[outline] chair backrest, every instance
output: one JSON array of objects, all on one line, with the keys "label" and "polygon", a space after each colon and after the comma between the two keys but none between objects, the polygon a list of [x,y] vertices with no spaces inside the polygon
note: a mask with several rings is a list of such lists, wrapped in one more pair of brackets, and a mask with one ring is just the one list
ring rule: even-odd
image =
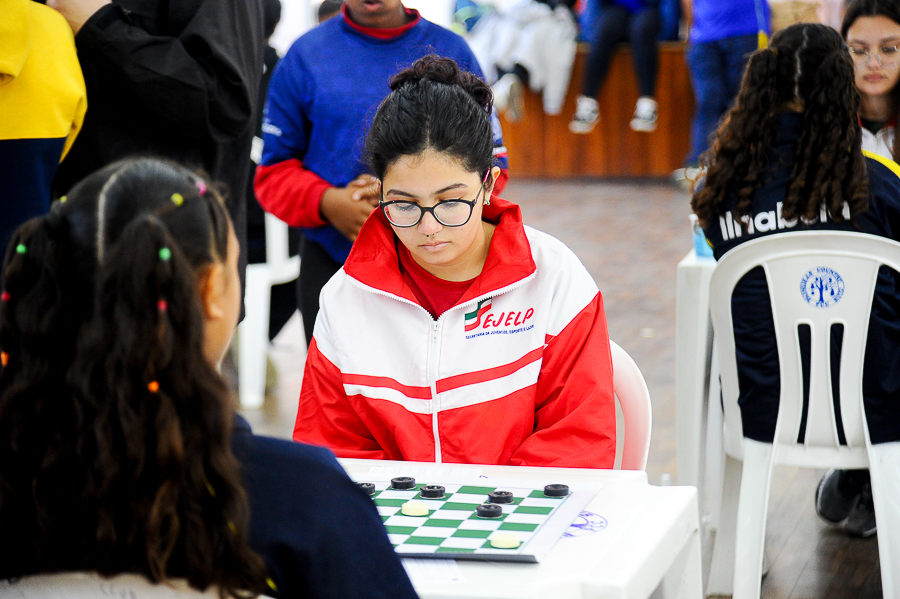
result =
[{"label": "chair backrest", "polygon": [[611,340],[610,344],[613,366],[613,381],[614,391],[623,415],[623,448],[620,468],[624,470],[645,470],[648,458],[652,424],[652,410],[649,391],[639,368],[627,352]]},{"label": "chair backrest", "polygon": [[272,214],[265,213],[266,259],[266,267],[269,272],[270,281],[272,285],[284,283],[296,279],[299,273],[299,256],[290,256],[289,245],[288,225]]},{"label": "chair backrest", "polygon": [[28,576],[14,581],[0,581],[0,596],[4,597],[9,596],[18,599],[107,599],[111,597],[125,597],[133,599],[218,599],[220,596],[218,588],[211,588],[204,592],[193,589],[182,579],[175,579],[163,584],[153,584],[142,576],[134,574],[122,574],[107,578],[93,572],[68,572]]},{"label": "chair backrest", "polygon": [[[780,401],[774,440],[776,463],[813,467],[865,467],[868,436],[862,404],[862,373],[869,318],[879,267],[885,265],[900,272],[900,244],[881,237],[853,232],[805,231],[768,236],[745,243],[730,251],[719,261],[710,281],[710,308],[719,360],[725,420],[725,451],[734,457],[741,458],[742,427],[731,303],[734,287],[749,270],[761,265],[765,273],[772,309],[778,353],[780,378]],[[843,333],[839,377],[840,413],[847,445],[840,445],[836,422],[831,381],[831,330],[833,325],[843,325]],[[810,352],[809,396],[804,443],[797,443],[803,416],[803,378],[798,330],[801,325],[809,326]]]}]

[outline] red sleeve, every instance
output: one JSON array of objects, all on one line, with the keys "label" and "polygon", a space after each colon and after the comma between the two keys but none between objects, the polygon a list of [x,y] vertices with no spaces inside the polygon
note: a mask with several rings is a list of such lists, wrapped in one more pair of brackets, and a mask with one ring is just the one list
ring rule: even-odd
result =
[{"label": "red sleeve", "polygon": [[269,166],[261,165],[257,167],[254,179],[254,190],[260,205],[268,212],[276,216],[291,226],[312,228],[328,224],[320,215],[319,209],[323,193],[332,185],[314,173],[304,168],[302,163],[296,159],[290,159]]},{"label": "red sleeve", "polygon": [[612,468],[615,460],[616,421],[612,362],[602,297],[599,293],[557,336],[548,338],[536,390],[535,432],[524,441],[509,460],[512,465],[597,468]]},{"label": "red sleeve", "polygon": [[388,459],[387,451],[383,450],[350,405],[343,386],[341,373],[337,366],[320,353],[314,337],[308,350],[293,437],[294,440],[327,447],[340,457],[370,459]]}]

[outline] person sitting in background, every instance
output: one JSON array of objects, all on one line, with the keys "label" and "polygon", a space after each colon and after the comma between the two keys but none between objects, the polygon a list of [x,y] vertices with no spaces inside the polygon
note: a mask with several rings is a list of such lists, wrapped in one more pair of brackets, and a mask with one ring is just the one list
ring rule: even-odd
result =
[{"label": "person sitting in background", "polygon": [[519,207],[491,195],[501,170],[492,162],[491,89],[474,74],[462,71],[451,59],[427,56],[392,79],[391,92],[378,109],[365,144],[369,165],[380,182],[379,209],[366,221],[344,267],[325,286],[304,373],[294,439],[327,446],[343,457],[463,463],[612,468],[615,456],[615,414],[610,347],[601,293],[582,263],[562,242],[523,225]]},{"label": "person sitting in background", "polygon": [[542,94],[544,112],[553,115],[560,113],[568,87],[575,55],[578,29],[574,12],[575,0],[519,0],[500,12],[491,11],[480,18],[469,36],[468,41],[488,81],[493,81],[494,107],[499,112],[505,112],[507,120],[514,122],[519,120],[523,112],[523,91],[526,86]]},{"label": "person sitting in background", "polygon": [[895,161],[900,157],[896,142],[897,117],[900,112],[900,13],[900,3],[888,0],[856,0],[848,6],[841,28],[841,32],[849,46],[856,70],[856,85],[861,97],[859,117],[862,128],[862,148]]},{"label": "person sitting in background", "polygon": [[[890,160],[896,160],[898,156],[896,144],[896,120],[900,104],[898,100],[900,72],[900,5],[894,0],[857,0],[848,5],[840,31],[848,44],[855,68],[855,81],[861,97],[859,114],[862,136],[862,148]],[[831,469],[822,478],[816,492],[816,511],[821,518],[830,524],[841,527],[852,536],[868,537],[876,533],[875,513],[868,470],[843,470]]]},{"label": "person sitting in background", "polygon": [[597,96],[609,70],[616,44],[626,41],[630,41],[635,73],[638,80],[639,97],[630,125],[634,131],[653,132],[657,127],[658,107],[655,97],[658,58],[657,38],[660,27],[660,17],[657,0],[601,0],[597,21],[598,31],[585,67],[581,90],[576,100],[576,111],[568,127],[573,133],[586,134],[593,130],[600,118]]},{"label": "person sitting in background", "polygon": [[[828,229],[859,231],[900,241],[900,167],[889,159],[861,150],[860,97],[856,87],[858,70],[839,32],[822,24],[797,24],[775,33],[768,48],[751,55],[739,94],[708,155],[708,169],[704,186],[694,196],[691,203],[718,259],[738,245],[760,237],[789,231]],[[762,442],[772,443],[778,410],[780,380],[777,348],[765,274],[757,267],[736,285],[732,301],[744,436]],[[894,373],[900,372],[900,304],[896,284],[897,273],[884,267],[879,274],[868,328],[862,386],[870,439],[875,444],[900,440],[900,413],[896,399],[900,393],[900,380]],[[845,524],[846,531],[864,537],[875,533],[874,512],[868,513],[870,502],[858,501],[849,480],[827,477],[822,482],[832,486],[818,491],[817,509],[826,519]],[[845,515],[834,514],[840,506],[829,501],[843,492],[850,494]]]},{"label": "person sitting in background", "polygon": [[240,304],[237,239],[220,194],[198,174],[157,158],[115,162],[80,183],[45,216],[32,219],[18,229],[4,260],[5,285],[0,296],[0,538],[15,541],[0,544],[0,579],[15,579],[33,574],[79,571],[140,574],[155,583],[184,578],[195,589],[218,587],[233,598],[249,592],[285,597],[416,597],[389,541],[372,500],[349,479],[328,450],[254,435],[239,416],[218,368],[236,326]]}]

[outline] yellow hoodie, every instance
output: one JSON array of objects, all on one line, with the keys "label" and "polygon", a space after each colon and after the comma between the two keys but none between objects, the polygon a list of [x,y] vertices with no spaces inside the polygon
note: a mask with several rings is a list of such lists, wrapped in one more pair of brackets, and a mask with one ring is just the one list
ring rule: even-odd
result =
[{"label": "yellow hoodie", "polygon": [[0,0],[0,14],[5,15],[0,21],[0,140],[29,139],[65,139],[61,155],[57,157],[57,164],[69,149],[81,126],[86,109],[85,85],[77,57],[72,30],[62,16],[54,10],[31,0]]},{"label": "yellow hoodie", "polygon": [[56,11],[32,0],[0,0],[0,256],[4,251],[15,229],[27,219],[46,213],[50,207],[52,182],[59,164],[71,146],[82,125],[87,107],[85,85],[76,51],[73,32],[64,18]]}]

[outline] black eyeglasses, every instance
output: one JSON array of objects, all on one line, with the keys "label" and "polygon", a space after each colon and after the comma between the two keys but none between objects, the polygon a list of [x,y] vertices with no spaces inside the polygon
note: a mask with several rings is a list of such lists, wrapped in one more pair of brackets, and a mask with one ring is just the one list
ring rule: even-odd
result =
[{"label": "black eyeglasses", "polygon": [[384,202],[383,196],[379,204],[385,216],[392,225],[401,228],[406,228],[418,225],[426,212],[431,213],[437,222],[444,226],[451,227],[459,227],[464,225],[470,220],[473,210],[485,188],[484,182],[474,201],[459,199],[441,201],[431,207],[424,207],[415,202],[401,200]]}]

